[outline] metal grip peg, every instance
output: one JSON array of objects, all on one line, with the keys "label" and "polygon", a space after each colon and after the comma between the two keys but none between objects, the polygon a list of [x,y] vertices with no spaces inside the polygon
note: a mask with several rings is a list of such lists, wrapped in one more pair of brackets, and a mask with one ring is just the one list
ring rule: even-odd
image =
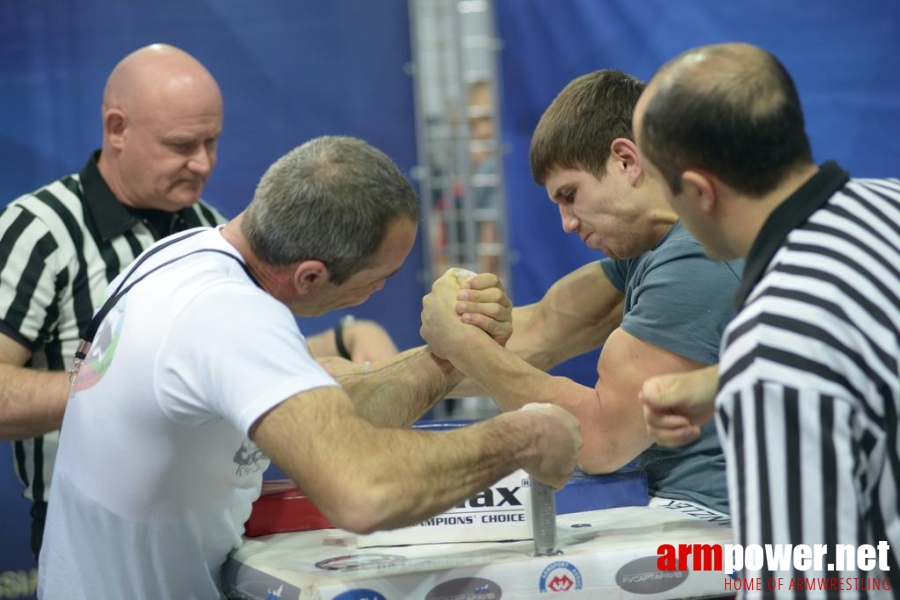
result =
[{"label": "metal grip peg", "polygon": [[542,556],[555,555],[559,553],[557,549],[556,526],[555,491],[550,487],[530,477],[531,501],[531,511],[533,527],[534,556]]}]

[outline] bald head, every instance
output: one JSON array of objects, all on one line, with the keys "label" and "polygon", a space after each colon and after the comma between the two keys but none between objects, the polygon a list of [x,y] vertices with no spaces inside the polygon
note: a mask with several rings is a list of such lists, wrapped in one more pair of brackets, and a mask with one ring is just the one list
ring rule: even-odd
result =
[{"label": "bald head", "polygon": [[217,141],[222,129],[223,109],[221,94],[217,83],[204,66],[186,52],[168,45],[156,44],[139,49],[128,55],[113,70],[105,87],[102,111],[104,134],[98,169],[119,202],[135,208],[177,211],[196,203],[217,160]]},{"label": "bald head", "polygon": [[712,173],[734,189],[753,197],[760,197],[773,189],[788,175],[807,166],[812,160],[799,99],[794,83],[782,64],[771,54],[755,46],[734,43],[700,47],[687,51],[664,65],[652,79],[635,112],[635,130],[641,150],[659,170],[675,193],[679,193],[681,173],[688,168],[700,168]]},{"label": "bald head", "polygon": [[221,104],[221,95],[216,81],[204,66],[189,54],[173,46],[162,44],[153,44],[134,51],[119,62],[110,75],[104,90],[103,103],[104,115],[109,109],[131,110],[140,112],[146,107],[173,100],[177,102],[193,94],[199,94]]}]

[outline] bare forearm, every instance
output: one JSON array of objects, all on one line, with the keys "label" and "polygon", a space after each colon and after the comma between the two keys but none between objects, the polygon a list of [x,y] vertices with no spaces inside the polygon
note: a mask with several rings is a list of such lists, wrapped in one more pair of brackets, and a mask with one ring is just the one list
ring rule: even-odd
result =
[{"label": "bare forearm", "polygon": [[514,333],[506,346],[535,367],[546,370],[570,358],[592,350],[604,344],[607,338],[621,322],[624,304],[624,294],[612,285],[605,275],[600,264],[596,262],[581,267],[554,283],[539,302],[514,309],[513,313]]},{"label": "bare forearm", "polygon": [[615,471],[630,461],[650,445],[639,402],[621,397],[621,393],[600,382],[593,388],[582,385],[570,379],[551,375],[536,369],[514,354],[506,350],[494,348],[492,350],[471,348],[469,352],[453,357],[456,366],[482,387],[504,411],[515,410],[531,402],[544,402],[554,404],[566,410],[579,420],[584,444],[579,458],[581,467],[588,472],[599,473]]},{"label": "bare forearm", "polygon": [[67,373],[42,371],[0,363],[0,439],[25,439],[42,435],[60,428],[70,389]]},{"label": "bare forearm", "polygon": [[514,353],[495,344],[490,340],[481,336],[472,336],[464,351],[459,352],[450,357],[455,366],[467,376],[466,383],[478,386],[483,392],[492,397],[496,404],[505,411],[515,410],[531,402],[554,402],[566,380],[552,376],[532,366]]},{"label": "bare forearm", "polygon": [[374,425],[381,427],[406,427],[415,422],[451,390],[462,378],[462,374],[448,362],[434,356],[426,346],[405,351],[387,363],[377,363],[370,373],[339,375],[338,380],[353,401],[360,415]]},{"label": "bare forearm", "polygon": [[[285,402],[265,416],[251,434],[260,446],[313,500],[336,526],[358,532],[365,532],[408,525],[447,509],[520,467],[533,466],[541,455],[540,444],[553,437],[529,411],[514,413],[451,433],[438,433],[374,427],[357,416],[347,398],[332,388],[307,392]],[[315,435],[296,435],[305,431],[316,431]],[[557,475],[568,477],[561,469]]]},{"label": "bare forearm", "polygon": [[439,434],[409,431],[381,430],[384,435],[376,443],[382,447],[405,447],[403,454],[411,459],[403,464],[384,463],[384,457],[373,457],[366,469],[370,474],[371,486],[383,488],[387,497],[394,499],[384,506],[384,511],[377,519],[379,529],[399,527],[419,522],[425,518],[448,509],[488,487],[494,482],[526,464],[525,456],[534,446],[535,431],[526,421],[521,413],[509,413],[494,419],[448,434]]},{"label": "bare forearm", "polygon": [[565,312],[565,307],[547,302],[519,308],[513,310],[514,333],[507,344],[508,348],[530,364],[542,370],[548,370],[569,359],[591,351],[603,345],[608,337],[621,323],[623,301],[617,302],[608,307],[602,314],[588,316]]}]

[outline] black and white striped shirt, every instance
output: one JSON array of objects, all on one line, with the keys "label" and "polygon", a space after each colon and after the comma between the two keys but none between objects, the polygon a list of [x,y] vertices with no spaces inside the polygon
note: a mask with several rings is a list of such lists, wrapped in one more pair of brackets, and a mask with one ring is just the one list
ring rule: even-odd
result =
[{"label": "black and white striped shirt", "polygon": [[[157,240],[171,233],[199,226],[210,226],[226,222],[224,217],[202,201],[190,208],[174,213],[132,210],[119,203],[97,170],[98,152],[93,154],[83,169],[15,200],[0,212],[0,332],[30,349],[33,354],[27,366],[39,369],[64,370],[69,369],[78,342],[96,307],[102,303],[109,282],[141,252]],[[24,485],[26,498],[46,501],[57,447],[58,431],[35,439],[14,442],[15,470]]]},{"label": "black and white striped shirt", "polygon": [[[764,225],[748,256],[738,302],[740,312],[725,331],[720,364],[720,389],[717,399],[717,421],[728,465],[728,482],[736,544],[827,544],[828,552],[822,568],[835,563],[834,544],[889,544],[889,572],[854,570],[814,574],[810,571],[762,572],[762,578],[830,577],[891,578],[900,586],[900,497],[900,441],[897,436],[900,391],[900,179],[853,179],[834,162],[827,162],[813,178],[775,210]],[[859,591],[860,582],[853,590],[788,594],[786,586],[779,595],[795,597],[895,597],[896,591]]]}]

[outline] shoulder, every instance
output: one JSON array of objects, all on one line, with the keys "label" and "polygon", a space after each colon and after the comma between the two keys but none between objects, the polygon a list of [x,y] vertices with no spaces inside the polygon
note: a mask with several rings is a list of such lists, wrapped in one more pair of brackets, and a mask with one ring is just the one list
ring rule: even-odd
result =
[{"label": "shoulder", "polygon": [[725,288],[736,291],[743,269],[743,260],[719,261],[710,259],[705,253],[700,243],[678,222],[663,241],[645,254],[643,267],[644,277],[653,280],[659,278],[668,283],[685,285],[701,291],[714,285],[717,289]]},{"label": "shoulder", "polygon": [[60,248],[70,248],[73,242],[81,237],[84,229],[84,212],[78,175],[66,175],[62,178],[15,199],[0,211],[0,238],[6,244],[17,245],[26,244],[38,247],[45,257],[51,251]]},{"label": "shoulder", "polygon": [[80,208],[83,193],[80,186],[79,176],[77,173],[67,175],[27,193],[23,194],[9,203],[6,208],[17,208],[24,212],[29,212],[33,214],[39,214],[48,210],[61,214],[70,213],[82,214]]},{"label": "shoulder", "polygon": [[692,236],[678,220],[663,239],[652,249],[646,253],[648,261],[655,263],[663,263],[671,260],[702,258],[707,260],[701,244]]}]

